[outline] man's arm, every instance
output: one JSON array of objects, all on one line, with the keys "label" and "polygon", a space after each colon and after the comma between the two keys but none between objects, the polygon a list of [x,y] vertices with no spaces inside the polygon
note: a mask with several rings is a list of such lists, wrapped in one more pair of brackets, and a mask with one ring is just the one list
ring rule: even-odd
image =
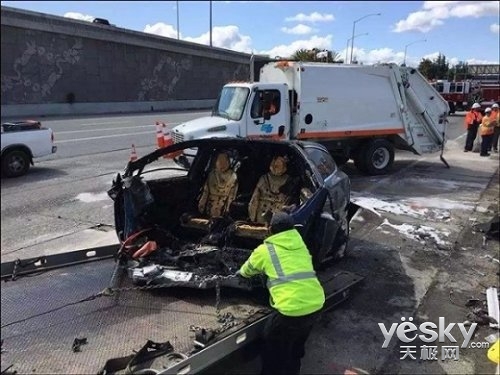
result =
[{"label": "man's arm", "polygon": [[240,275],[247,278],[260,274],[264,273],[264,268],[263,253],[261,250],[261,245],[255,249],[245,263],[241,267],[239,271]]}]

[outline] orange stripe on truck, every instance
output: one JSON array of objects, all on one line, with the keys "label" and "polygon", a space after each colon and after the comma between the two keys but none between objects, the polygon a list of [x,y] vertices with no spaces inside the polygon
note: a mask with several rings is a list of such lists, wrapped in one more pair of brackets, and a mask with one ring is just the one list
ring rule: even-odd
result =
[{"label": "orange stripe on truck", "polygon": [[279,136],[281,135],[275,134],[262,134],[260,135],[251,135],[247,136],[247,138],[253,140],[266,139],[277,140],[281,140],[285,139],[285,135]]},{"label": "orange stripe on truck", "polygon": [[359,137],[370,136],[391,135],[404,133],[406,131],[402,128],[397,128],[393,129],[367,130],[343,131],[336,131],[314,132],[306,132],[297,134],[297,139],[325,138],[340,138]]}]

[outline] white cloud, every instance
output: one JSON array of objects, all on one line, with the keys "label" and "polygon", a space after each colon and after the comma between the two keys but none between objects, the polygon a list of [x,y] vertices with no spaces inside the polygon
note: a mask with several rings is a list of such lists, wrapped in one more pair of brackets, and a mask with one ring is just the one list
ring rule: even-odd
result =
[{"label": "white cloud", "polygon": [[[446,60],[449,64],[450,68],[455,65],[462,61],[472,65],[477,64],[498,64],[500,61],[482,60],[474,58],[465,59],[456,57],[447,58],[447,56]],[[427,54],[418,58],[413,56],[412,59],[414,66],[418,65],[422,59],[426,59],[435,60],[439,56],[440,52],[432,52],[434,53]]]},{"label": "white cloud", "polygon": [[[381,63],[391,63],[402,64],[404,61],[404,51],[395,51],[390,48],[383,48],[371,50],[367,50],[360,48],[354,48],[353,59],[366,65]],[[417,56],[407,53],[406,60],[406,64],[409,66],[417,67],[423,58],[428,59],[435,60],[441,52],[434,52],[421,56]],[[447,61],[451,67],[457,64],[461,61],[465,61],[469,64],[498,64],[498,61],[481,60],[473,58],[469,59],[466,59],[454,57],[448,58],[447,56]],[[342,59],[345,59],[346,53],[346,48],[341,51],[337,51]],[[349,60],[350,54],[350,48],[347,51]]]},{"label": "white cloud", "polygon": [[[249,53],[252,51],[251,46],[251,37],[241,34],[237,26],[230,25],[228,26],[222,26],[214,27],[212,31],[212,44],[214,47],[218,47],[236,51]],[[144,32],[171,38],[177,38],[177,31],[175,27],[171,25],[159,22],[153,25],[146,25]],[[197,37],[183,37],[181,32],[179,37],[183,40],[200,44],[209,45],[210,43],[210,35],[208,31],[207,32]]]},{"label": "white cloud", "polygon": [[483,60],[472,58],[465,61],[469,64],[472,65],[478,64],[476,65],[488,65],[499,64],[499,60],[495,61],[487,60]]},{"label": "white cloud", "polygon": [[177,38],[177,31],[174,26],[160,22],[157,23],[153,25],[151,25],[147,24],[145,28],[144,27],[144,32],[170,38]]},{"label": "white cloud", "polygon": [[317,12],[312,12],[311,14],[307,15],[303,13],[300,13],[292,17],[288,17],[284,20],[290,22],[292,21],[299,22],[329,22],[334,21],[335,17],[331,14],[321,14]]},{"label": "white cloud", "polygon": [[496,1],[425,1],[423,5],[423,9],[409,14],[406,19],[398,21],[395,25],[393,31],[397,32],[414,31],[427,32],[443,24],[445,19],[452,18],[476,18],[498,14],[500,10],[500,2]]},{"label": "white cloud", "polygon": [[312,27],[303,24],[299,24],[292,28],[283,27],[282,26],[281,31],[288,34],[301,35],[309,34],[313,32],[314,31]]},{"label": "white cloud", "polygon": [[[213,46],[237,51],[250,53],[252,50],[251,46],[252,42],[250,36],[240,34],[239,27],[232,25],[222,26],[214,27],[212,33],[212,42]],[[210,34],[207,32],[198,37],[188,37],[182,39],[184,40],[201,44],[209,45]]]},{"label": "white cloud", "polygon": [[64,14],[64,17],[78,20],[91,22],[93,21],[95,17],[90,15],[87,15],[76,12],[68,12]]},{"label": "white cloud", "polygon": [[264,51],[260,51],[259,54],[268,55],[273,58],[277,56],[284,58],[286,57],[290,57],[293,53],[299,49],[308,49],[317,48],[321,50],[324,49],[331,49],[333,36],[328,34],[326,37],[320,37],[315,35],[310,38],[306,40],[298,40],[291,43],[292,44],[284,45],[284,44],[276,46],[269,50]]},{"label": "white cloud", "polygon": [[499,34],[500,32],[500,25],[498,24],[494,24],[490,25],[490,30],[492,33]]},{"label": "white cloud", "polygon": [[[404,60],[404,52],[397,52],[390,48],[381,48],[367,51],[367,50],[360,48],[353,48],[353,60],[357,60],[357,61],[366,65],[381,63],[393,63],[402,64]],[[345,60],[346,53],[346,49],[339,52],[341,58]],[[350,57],[350,49],[351,48],[347,49],[348,55],[348,61]],[[409,65],[409,60],[407,57],[407,64]]]}]

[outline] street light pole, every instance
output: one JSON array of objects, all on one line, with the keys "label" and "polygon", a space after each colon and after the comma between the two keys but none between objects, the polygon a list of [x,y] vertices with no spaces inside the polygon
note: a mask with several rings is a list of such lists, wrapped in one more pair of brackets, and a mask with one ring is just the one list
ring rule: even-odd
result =
[{"label": "street light pole", "polygon": [[178,41],[180,39],[179,28],[179,1],[176,1],[176,8],[177,24],[177,37]]},{"label": "street light pole", "polygon": [[353,22],[353,28],[352,33],[351,46],[350,63],[352,63],[353,53],[354,40],[355,36],[355,31],[356,23],[368,17],[373,16],[379,16],[382,14],[380,13],[371,13],[373,14],[368,14],[358,19]]},{"label": "street light pole", "polygon": [[408,47],[416,43],[422,42],[426,42],[428,40],[424,39],[420,39],[422,40],[418,40],[413,42],[406,45],[405,44],[404,58],[403,65],[407,66],[406,65],[406,63],[407,49]]},{"label": "street light pole", "polygon": [[210,38],[210,47],[212,47],[212,1],[209,1],[210,5],[210,34],[209,32]]},{"label": "street light pole", "polygon": [[[346,55],[345,62],[343,63],[347,64],[348,54],[349,47],[349,43],[352,39],[353,38],[349,38],[348,40],[347,38],[346,49]],[[368,35],[370,33],[361,33],[363,34],[358,34],[353,37],[356,38],[360,36]]]}]

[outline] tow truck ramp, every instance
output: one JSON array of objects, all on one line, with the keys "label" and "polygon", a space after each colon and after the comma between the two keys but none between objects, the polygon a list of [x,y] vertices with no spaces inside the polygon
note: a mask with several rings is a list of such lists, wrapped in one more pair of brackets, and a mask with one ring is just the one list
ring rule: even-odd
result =
[{"label": "tow truck ramp", "polygon": [[[182,288],[167,288],[139,289],[124,275],[116,273],[116,263],[112,258],[117,246],[99,248],[6,263],[2,263],[1,330],[2,347],[1,364],[2,374],[25,373],[106,374],[130,372],[144,373],[175,374],[198,373],[261,336],[265,323],[272,313],[267,306],[267,295],[234,289],[222,289],[220,303],[216,308],[216,290],[201,290]],[[325,310],[330,309],[347,298],[354,287],[362,281],[363,277],[354,273],[329,269],[318,273],[327,297]],[[120,291],[112,293],[111,284]]]}]

